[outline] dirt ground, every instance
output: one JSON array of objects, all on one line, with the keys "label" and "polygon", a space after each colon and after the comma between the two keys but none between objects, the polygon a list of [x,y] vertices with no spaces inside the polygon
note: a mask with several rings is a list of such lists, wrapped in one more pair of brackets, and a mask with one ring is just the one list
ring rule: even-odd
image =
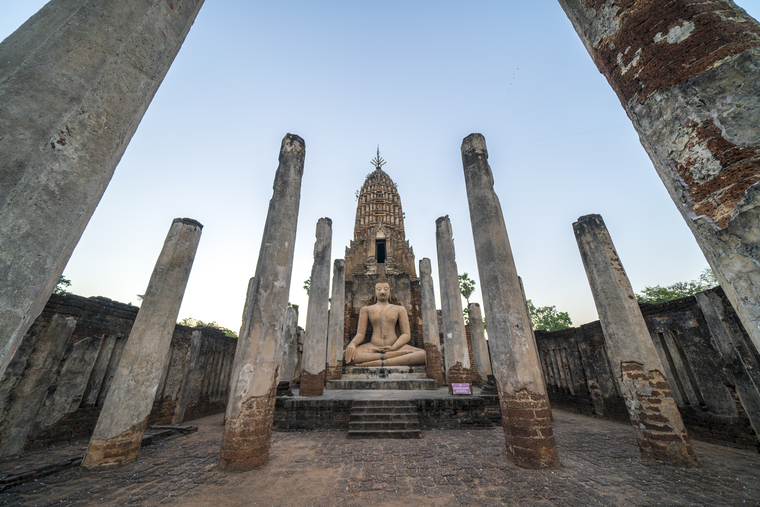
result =
[{"label": "dirt ground", "polygon": [[[760,505],[760,454],[694,441],[701,467],[688,469],[641,459],[630,426],[593,419],[555,410],[554,428],[562,466],[552,470],[524,470],[508,462],[501,429],[424,431],[422,440],[348,440],[344,431],[274,433],[269,462],[257,470],[234,474],[222,473],[217,467],[223,427],[221,414],[191,422],[199,427],[199,432],[162,441],[143,448],[137,462],[107,472],[89,472],[77,467],[13,487],[0,494],[2,505],[175,505],[217,507],[246,505],[277,506],[407,506],[512,505],[520,506],[655,505]],[[38,453],[38,460],[45,460],[46,453]]]}]

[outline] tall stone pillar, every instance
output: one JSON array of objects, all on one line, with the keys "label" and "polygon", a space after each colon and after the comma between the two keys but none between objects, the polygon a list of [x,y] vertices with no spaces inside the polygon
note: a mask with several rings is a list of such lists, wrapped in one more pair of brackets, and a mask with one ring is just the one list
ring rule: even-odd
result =
[{"label": "tall stone pillar", "polygon": [[760,264],[757,259],[760,246],[760,122],[756,119],[760,104],[760,25],[733,2],[722,0],[635,1],[624,3],[609,1],[559,0],[595,63],[617,94],[665,186],[695,237],[716,276],[756,347],[760,350]]},{"label": "tall stone pillar", "polygon": [[470,303],[468,307],[469,324],[472,342],[475,369],[480,379],[480,384],[484,384],[488,381],[488,376],[493,374],[491,364],[488,343],[485,337],[485,332],[480,305],[477,303]]},{"label": "tall stone pillar", "polygon": [[329,301],[332,228],[332,221],[328,218],[320,218],[317,224],[314,251],[314,261],[311,273],[306,325],[303,348],[302,369],[299,395],[304,396],[321,396],[324,390],[325,380],[328,327],[328,305]]},{"label": "tall stone pillar", "polygon": [[436,219],[436,237],[439,279],[441,296],[443,337],[444,335],[445,377],[450,387],[454,383],[466,383],[471,384],[469,355],[463,318],[463,311],[462,307],[452,230],[449,218],[446,216]]},{"label": "tall stone pillar", "polygon": [[297,335],[298,319],[298,305],[293,305],[287,308],[285,329],[284,334],[282,360],[279,373],[279,377],[280,381],[292,382],[295,376],[295,368],[297,359],[298,347]]},{"label": "tall stone pillar", "polygon": [[270,202],[254,279],[249,288],[244,316],[247,320],[242,324],[230,381],[230,394],[227,406],[219,468],[229,471],[245,471],[264,464],[268,459],[279,369],[282,358],[282,337],[287,315],[287,306],[290,288],[306,144],[299,136],[287,133],[282,142],[279,157],[279,164],[274,181],[273,196]]},{"label": "tall stone pillar", "polygon": [[461,149],[471,222],[488,332],[492,367],[500,399],[502,418],[508,454],[516,464],[523,467],[538,468],[558,466],[559,462],[551,422],[551,414],[530,328],[530,320],[524,304],[519,281],[499,200],[493,188],[493,175],[487,161],[488,155],[484,137],[479,134],[472,134],[463,140]]},{"label": "tall stone pillar", "polygon": [[432,273],[431,262],[429,258],[424,258],[419,261],[419,271],[421,294],[422,332],[423,342],[426,354],[426,377],[436,380],[437,388],[443,387],[446,383],[443,375],[439,338],[439,332]]},{"label": "tall stone pillar", "polygon": [[151,276],[141,307],[135,320],[82,463],[85,468],[92,468],[120,464],[136,459],[154,400],[156,391],[168,365],[171,340],[203,227],[198,221],[178,218],[173,221]]},{"label": "tall stone pillar", "polygon": [[589,215],[578,218],[573,227],[604,334],[606,348],[612,369],[623,394],[642,455],[680,465],[696,465],[697,461],[663,369],[632,288],[601,216],[597,215]]},{"label": "tall stone pillar", "polygon": [[182,9],[173,9],[169,2],[153,0],[52,0],[0,44],[0,172],[0,238],[14,238],[0,243],[0,351],[0,376],[4,372],[22,337],[43,309],[110,180],[113,172],[195,19],[204,0],[182,1]]},{"label": "tall stone pillar", "polygon": [[333,275],[328,329],[327,360],[326,380],[337,380],[342,377],[343,357],[343,346],[345,322],[344,320],[345,310],[345,260],[341,259],[335,259],[333,266]]}]

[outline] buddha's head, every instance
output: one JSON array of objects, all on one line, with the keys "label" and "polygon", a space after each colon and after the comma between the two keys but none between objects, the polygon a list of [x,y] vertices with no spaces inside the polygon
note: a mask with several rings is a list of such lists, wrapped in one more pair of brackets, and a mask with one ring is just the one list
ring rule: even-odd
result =
[{"label": "buddha's head", "polygon": [[378,282],[375,286],[375,296],[378,302],[385,302],[389,301],[391,292],[390,285],[386,282]]}]

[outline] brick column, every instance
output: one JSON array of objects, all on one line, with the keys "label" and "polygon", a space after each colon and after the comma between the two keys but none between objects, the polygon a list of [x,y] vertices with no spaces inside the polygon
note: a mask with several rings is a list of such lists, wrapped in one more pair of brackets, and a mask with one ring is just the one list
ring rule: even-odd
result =
[{"label": "brick column", "polygon": [[432,275],[431,262],[429,258],[424,258],[419,261],[421,300],[422,328],[423,345],[426,353],[426,377],[436,380],[437,387],[442,387],[446,384],[443,373],[439,340],[439,331]]},{"label": "brick column", "polygon": [[0,244],[0,273],[4,273],[0,291],[0,371],[2,375],[26,331],[44,307],[105,190],[118,163],[203,4],[202,0],[182,1],[182,10],[172,9],[169,2],[150,0],[51,1],[0,44],[0,156],[0,237],[14,239]]},{"label": "brick column", "polygon": [[298,135],[287,134],[282,142],[279,158],[279,165],[275,176],[273,197],[270,202],[256,269],[256,274],[250,285],[230,382],[230,395],[227,407],[219,468],[229,471],[245,471],[261,465],[267,461],[270,446],[277,382],[282,354],[282,340],[291,279],[305,150],[305,143]]},{"label": "brick column", "polygon": [[573,227],[604,334],[606,348],[612,369],[623,394],[631,421],[636,433],[638,444],[644,456],[686,466],[697,465],[697,461],[663,369],[632,288],[601,216],[597,215],[588,215],[579,218]]},{"label": "brick column", "polygon": [[169,365],[172,336],[201,235],[202,225],[195,220],[177,218],[172,224],[151,276],[147,289],[101,411],[82,464],[85,468],[96,468],[124,463],[136,459],[158,387]]},{"label": "brick column", "polygon": [[345,260],[341,259],[335,259],[333,266],[333,275],[328,328],[327,360],[326,380],[337,380],[342,377],[343,357],[343,347],[345,300]]},{"label": "brick column", "polygon": [[481,134],[472,134],[463,140],[461,148],[470,215],[482,294],[488,329],[491,362],[501,404],[503,425],[509,457],[519,466],[534,468],[558,466],[559,462],[551,422],[551,414],[530,328],[530,322],[523,299],[499,199],[493,189],[493,175],[487,160],[488,156],[485,140]]},{"label": "brick column", "polygon": [[609,1],[559,0],[595,63],[617,94],[665,186],[692,232],[736,312],[756,347],[760,350],[760,264],[758,260],[760,221],[760,128],[757,112],[760,107],[760,24],[732,2],[720,0],[677,0],[666,2],[640,0],[623,3]]},{"label": "brick column", "polygon": [[324,390],[325,380],[328,326],[328,312],[330,281],[330,271],[332,228],[332,221],[328,218],[320,218],[317,224],[314,251],[314,261],[312,269],[303,350],[301,379],[299,395],[304,396],[321,396]]},{"label": "brick column", "polygon": [[436,219],[436,239],[438,260],[439,282],[441,292],[442,320],[446,377],[449,386],[454,383],[471,383],[469,369],[471,368],[466,338],[458,276],[451,224],[449,218],[447,216]]}]

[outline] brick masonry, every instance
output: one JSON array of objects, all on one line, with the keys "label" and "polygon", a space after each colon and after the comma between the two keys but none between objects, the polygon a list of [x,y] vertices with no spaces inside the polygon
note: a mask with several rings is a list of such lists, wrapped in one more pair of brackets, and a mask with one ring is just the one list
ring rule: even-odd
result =
[{"label": "brick masonry", "polygon": [[321,372],[314,374],[304,371],[301,372],[300,383],[300,389],[299,394],[302,396],[320,396],[324,393],[325,379],[325,370],[321,371]]},{"label": "brick masonry", "polygon": [[[738,448],[760,450],[760,443],[750,423],[745,409],[736,393],[736,380],[729,375],[699,306],[693,296],[663,303],[639,305],[669,381],[669,385],[690,438]],[[545,383],[552,406],[581,414],[622,422],[630,421],[623,394],[615,383],[606,353],[601,325],[596,321],[582,326],[554,332],[536,331],[536,340],[545,375]],[[745,344],[741,358],[751,371],[760,371],[760,358],[720,287],[707,291],[717,295],[723,304],[725,325],[730,327]]]},{"label": "brick masonry", "polygon": [[325,376],[326,381],[335,380],[340,380],[342,377],[343,362],[342,360],[334,367],[330,367],[330,365],[326,363]]},{"label": "brick masonry", "polygon": [[[4,412],[27,368],[33,364],[40,334],[55,314],[76,318],[77,323],[67,348],[47,389],[47,395],[41,407],[26,407],[37,412],[36,418],[27,438],[25,449],[30,450],[56,443],[89,438],[94,428],[124,346],[139,308],[100,297],[86,298],[74,295],[52,295],[44,310],[31,327],[5,375],[0,381],[0,418],[4,418]],[[226,404],[229,388],[229,377],[237,339],[228,337],[215,328],[193,328],[177,325],[172,340],[169,364],[156,393],[156,398],[146,424],[174,424],[223,411]],[[199,333],[197,349],[191,348],[192,336],[195,331]],[[81,348],[84,343],[91,347],[83,354]]]},{"label": "brick masonry", "polygon": [[516,465],[526,468],[543,468],[560,466],[551,422],[552,418],[551,410],[545,396],[524,389],[512,395],[508,394],[499,388],[499,395],[502,419],[508,455]]},{"label": "brick masonry", "polygon": [[269,454],[276,400],[276,382],[274,382],[269,393],[263,396],[251,397],[242,404],[240,416],[226,419],[224,436],[222,443],[219,464],[220,469],[229,472],[246,471],[262,465],[267,461]]},{"label": "brick masonry", "polygon": [[439,388],[445,386],[445,381],[442,368],[442,362],[441,353],[438,347],[431,343],[425,343],[424,346],[426,354],[426,374],[428,378],[436,380],[436,386]]}]

